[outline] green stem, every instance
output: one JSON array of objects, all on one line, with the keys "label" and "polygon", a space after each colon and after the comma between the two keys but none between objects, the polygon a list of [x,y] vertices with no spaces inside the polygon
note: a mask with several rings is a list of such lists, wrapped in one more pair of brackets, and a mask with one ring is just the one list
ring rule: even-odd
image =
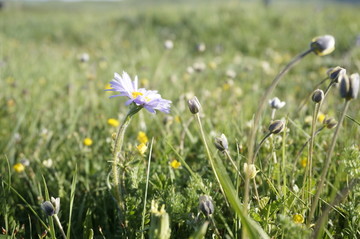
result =
[{"label": "green stem", "polygon": [[214,162],[211,155],[210,151],[208,147],[202,125],[199,113],[198,112],[195,116],[199,125],[201,135],[203,142],[204,143],[207,154],[209,160],[213,171],[220,188],[221,191],[224,196],[226,202],[229,207],[229,204],[227,200],[226,195],[221,184],[217,173],[215,167]]},{"label": "green stem", "polygon": [[337,138],[339,134],[339,131],[345,116],[347,110],[349,106],[350,100],[346,100],[343,110],[341,114],[340,119],[334,133],[330,147],[327,153],[325,164],[323,168],[323,169],[320,180],[317,186],[316,193],[314,197],[314,201],[312,202],[311,209],[309,215],[308,221],[307,222],[307,226],[309,226],[313,218],[319,199],[321,193],[324,186],[325,179],[326,179],[327,172],[329,168],[331,160],[334,150]]},{"label": "green stem", "polygon": [[311,187],[312,169],[312,160],[314,144],[314,140],[316,128],[316,123],[317,119],[321,104],[322,100],[320,103],[316,103],[313,115],[311,129],[311,136],[309,140],[308,160],[307,165],[307,169],[305,173],[304,182],[308,181],[307,184],[307,188],[306,199],[305,201],[309,203]]},{"label": "green stem", "polygon": [[131,105],[129,111],[125,117],[117,133],[114,145],[112,167],[113,185],[115,193],[115,198],[119,207],[121,216],[122,217],[123,213],[125,210],[125,205],[121,195],[120,188],[120,182],[119,177],[118,166],[120,163],[121,153],[124,137],[125,132],[131,120],[133,115],[135,115],[138,111],[142,109],[143,108],[135,105]]},{"label": "green stem", "polygon": [[223,151],[225,152],[225,154],[232,164],[240,177],[243,179],[243,178],[240,171],[239,170],[236,164],[227,150]]},{"label": "green stem", "polygon": [[62,226],[58,217],[57,214],[54,214],[53,216],[59,228],[64,239],[66,239],[66,236]]},{"label": "green stem", "polygon": [[141,234],[141,238],[143,239],[144,237],[144,231],[145,219],[146,209],[146,205],[148,190],[149,181],[150,169],[151,162],[152,148],[154,139],[152,138],[150,149],[150,151],[148,159],[148,165],[147,172],[146,183],[144,199],[144,204],[142,217]]},{"label": "green stem", "polygon": [[[253,158],[254,151],[254,147],[256,135],[259,124],[260,118],[265,106],[265,103],[270,95],[273,91],[283,76],[299,61],[304,57],[313,51],[314,50],[310,48],[297,56],[290,61],[284,68],[274,79],[269,87],[264,94],[260,101],[259,105],[255,114],[254,119],[253,126],[251,130],[249,139],[248,144],[248,164],[250,164]],[[246,175],[245,182],[244,208],[244,212],[247,212],[247,206],[249,198],[249,179]]]}]

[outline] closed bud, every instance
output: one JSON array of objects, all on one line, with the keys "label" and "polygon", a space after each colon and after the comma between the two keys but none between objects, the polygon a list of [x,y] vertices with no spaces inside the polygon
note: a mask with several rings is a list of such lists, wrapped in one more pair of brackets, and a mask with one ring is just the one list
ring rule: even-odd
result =
[{"label": "closed bud", "polygon": [[55,209],[53,205],[50,201],[46,201],[42,203],[41,206],[41,207],[47,216],[53,216],[55,213]]},{"label": "closed bud", "polygon": [[245,174],[249,177],[248,178],[252,179],[255,178],[258,171],[257,171],[255,166],[254,164],[250,164],[244,163],[244,170]]},{"label": "closed bud", "polygon": [[346,75],[345,74],[340,83],[340,93],[341,97],[346,99],[347,100],[356,99],[358,95],[359,90],[359,86],[360,82],[359,75],[360,74],[356,73],[354,74],[353,74],[349,77]]},{"label": "closed bud", "polygon": [[214,212],[214,207],[211,196],[203,195],[199,197],[199,209],[207,216],[212,215]]},{"label": "closed bud", "polygon": [[332,68],[330,68],[327,72],[328,77],[333,81],[333,82],[338,83],[340,82],[341,76],[346,74],[346,69],[343,68],[339,66],[336,67]]},{"label": "closed bud", "polygon": [[312,96],[312,98],[313,102],[318,103],[320,103],[324,98],[324,92],[322,90],[318,89],[316,90],[315,90]]},{"label": "closed bud", "polygon": [[41,207],[47,216],[53,216],[54,214],[58,214],[60,207],[60,198],[56,198],[51,197],[51,203],[50,201],[46,201],[41,204]]},{"label": "closed bud", "polygon": [[325,118],[323,122],[323,123],[326,128],[331,129],[337,126],[338,122],[333,118]]},{"label": "closed bud", "polygon": [[268,130],[269,128],[270,133],[275,134],[277,134],[283,131],[284,127],[284,122],[281,120],[277,120],[273,122],[272,122],[269,127]]},{"label": "closed bud", "polygon": [[323,36],[317,37],[313,39],[310,45],[311,48],[313,52],[317,55],[322,56],[327,55],[333,52],[335,48],[335,39],[333,36],[329,35],[325,35]]},{"label": "closed bud", "polygon": [[214,143],[216,148],[221,151],[225,151],[228,150],[228,142],[226,136],[223,134],[222,133],[220,137],[216,137]]},{"label": "closed bud", "polygon": [[200,109],[201,109],[201,105],[196,96],[195,95],[192,99],[188,100],[188,105],[189,109],[192,114],[195,114],[199,113]]}]

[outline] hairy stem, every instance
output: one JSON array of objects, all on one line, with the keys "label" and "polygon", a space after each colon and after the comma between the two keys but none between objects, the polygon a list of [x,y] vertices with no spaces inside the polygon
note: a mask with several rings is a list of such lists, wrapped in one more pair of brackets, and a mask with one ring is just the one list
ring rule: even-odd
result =
[{"label": "hairy stem", "polygon": [[329,150],[328,150],[325,162],[319,183],[318,183],[315,196],[311,206],[311,211],[310,209],[309,217],[307,222],[307,226],[309,226],[313,218],[319,199],[321,193],[324,186],[324,183],[326,178],[327,172],[329,168],[331,160],[334,150],[338,135],[339,135],[339,131],[350,103],[350,100],[346,100],[345,104],[338,123],[335,130]]}]

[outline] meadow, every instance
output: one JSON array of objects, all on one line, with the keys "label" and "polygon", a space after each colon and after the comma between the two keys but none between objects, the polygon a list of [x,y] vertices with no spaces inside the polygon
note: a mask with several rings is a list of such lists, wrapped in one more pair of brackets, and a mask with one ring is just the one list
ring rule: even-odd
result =
[{"label": "meadow", "polygon": [[[337,66],[344,68],[348,76],[360,71],[360,6],[320,2],[275,2],[267,7],[259,2],[229,1],[134,1],[99,3],[35,3],[7,2],[0,12],[0,222],[0,238],[274,238],[360,238],[360,133],[360,101],[346,93],[357,93],[358,85],[346,85],[344,73],[338,83],[328,71]],[[116,71],[122,76],[124,70],[134,80],[138,75],[139,87],[158,91],[164,99],[172,101],[169,115],[158,111],[153,115],[145,109],[137,109],[122,138],[118,131],[131,107],[139,107],[134,103],[127,107],[125,96],[110,98],[115,92],[107,91]],[[266,91],[278,74],[292,59],[308,49],[314,37],[332,35],[335,39],[335,51],[322,56],[310,52],[285,74],[269,96],[264,98]],[[268,101],[278,96],[281,105],[272,108]],[[312,98],[315,89],[327,92]],[[257,110],[259,114],[258,124],[254,125]],[[263,110],[259,110],[261,102],[265,102]],[[117,149],[118,141],[124,144]],[[60,198],[60,203],[50,197]]]}]

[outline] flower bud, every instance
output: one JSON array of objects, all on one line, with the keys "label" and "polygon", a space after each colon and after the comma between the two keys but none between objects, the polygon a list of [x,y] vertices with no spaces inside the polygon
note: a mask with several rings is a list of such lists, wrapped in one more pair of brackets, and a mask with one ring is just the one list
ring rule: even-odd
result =
[{"label": "flower bud", "polygon": [[246,163],[244,163],[244,170],[245,174],[249,177],[248,178],[252,179],[255,178],[258,171],[257,172],[256,168],[254,164],[249,164],[249,165]]},{"label": "flower bud", "polygon": [[333,52],[335,48],[335,39],[333,36],[329,35],[326,35],[318,37],[312,39],[310,46],[313,52],[317,55],[322,56],[327,55]]},{"label": "flower bud", "polygon": [[195,95],[192,99],[188,100],[188,106],[190,110],[190,111],[192,114],[196,114],[199,113],[200,109],[201,109],[201,105],[196,96]]},{"label": "flower bud", "polygon": [[323,125],[329,129],[331,129],[337,126],[338,122],[333,118],[325,118],[323,122]]},{"label": "flower bud", "polygon": [[279,101],[281,100],[277,97],[274,98],[270,100],[269,99],[269,104],[272,109],[279,109],[285,106],[286,102],[282,101]]},{"label": "flower bud", "polygon": [[318,89],[316,90],[315,90],[312,96],[312,98],[313,102],[318,103],[320,103],[324,98],[324,92],[322,90]]},{"label": "flower bud", "polygon": [[340,93],[341,97],[346,99],[347,100],[356,99],[359,91],[359,85],[360,83],[359,74],[357,73],[350,75],[350,78],[346,75],[345,74],[340,83]]},{"label": "flower bud", "polygon": [[284,122],[281,120],[277,120],[273,122],[272,122],[269,127],[268,130],[269,128],[270,133],[275,134],[281,133],[283,131],[284,127]]},{"label": "flower bud", "polygon": [[334,82],[336,83],[340,82],[341,76],[346,74],[346,69],[343,68],[339,66],[336,67],[332,68],[330,68],[327,72],[327,74],[330,79]]},{"label": "flower bud", "polygon": [[220,137],[216,137],[214,143],[216,148],[221,151],[225,151],[228,150],[228,142],[226,136],[223,134],[222,133]]},{"label": "flower bud", "polygon": [[60,207],[60,198],[56,198],[51,197],[51,203],[50,201],[46,201],[41,204],[41,207],[44,211],[47,216],[53,216],[54,214],[58,214]]},{"label": "flower bud", "polygon": [[42,203],[41,206],[41,207],[47,216],[53,216],[55,213],[55,209],[51,202],[50,201],[46,201]]},{"label": "flower bud", "polygon": [[214,212],[214,207],[211,196],[203,195],[199,197],[199,209],[207,216],[212,215]]}]

